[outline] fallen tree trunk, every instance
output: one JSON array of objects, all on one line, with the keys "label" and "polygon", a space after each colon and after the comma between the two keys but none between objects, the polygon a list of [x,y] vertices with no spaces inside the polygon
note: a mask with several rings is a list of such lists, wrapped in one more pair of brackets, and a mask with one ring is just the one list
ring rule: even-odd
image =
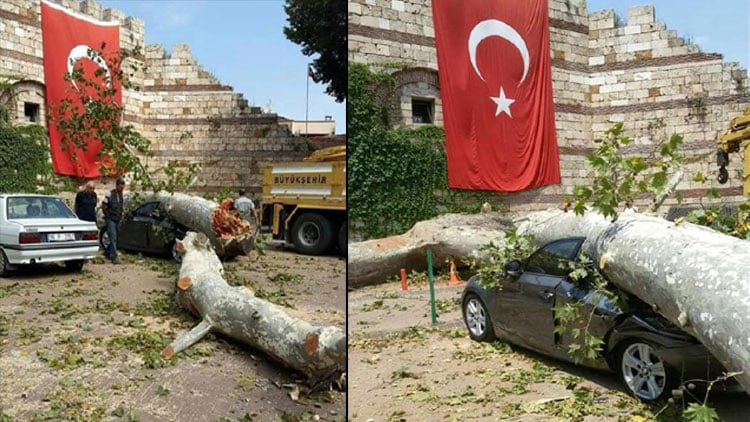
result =
[{"label": "fallen tree trunk", "polygon": [[432,250],[435,264],[439,266],[447,259],[454,258],[457,265],[461,264],[460,259],[469,256],[480,256],[479,249],[488,243],[502,241],[506,230],[512,226],[512,217],[501,213],[483,213],[481,214],[445,214],[430,220],[419,222],[405,234],[360,242],[350,243],[348,247],[347,283],[350,289],[384,282],[388,278],[398,274],[401,268],[418,271],[426,270],[426,252],[428,248]]},{"label": "fallen tree trunk", "polygon": [[143,198],[146,202],[153,201],[158,201],[162,203],[169,217],[178,223],[192,230],[206,235],[219,256],[226,258],[241,255],[247,255],[252,249],[254,245],[253,234],[253,229],[247,221],[243,220],[240,216],[230,212],[215,202],[196,196],[180,193],[170,193],[162,191],[154,193],[146,194]]},{"label": "fallen tree trunk", "polygon": [[544,211],[529,215],[519,228],[519,233],[532,234],[541,244],[561,237],[578,236],[587,237],[582,249],[599,265],[601,270],[614,285],[637,296],[665,317],[702,342],[713,355],[730,371],[744,371],[737,379],[750,393],[750,242],[721,234],[710,229],[686,223],[676,224],[660,218],[635,214],[624,214],[614,223],[595,213],[591,212],[581,217],[558,211]]},{"label": "fallen tree trunk", "polygon": [[190,346],[212,331],[220,332],[264,352],[276,360],[307,375],[311,382],[326,380],[346,370],[346,335],[341,328],[333,326],[314,326],[302,320],[289,316],[283,308],[254,296],[250,289],[243,287],[232,287],[222,278],[223,266],[210,246],[207,237],[190,231],[178,246],[183,256],[182,263],[177,283],[179,304],[203,319],[197,326],[174,341],[161,354],[168,358]]}]

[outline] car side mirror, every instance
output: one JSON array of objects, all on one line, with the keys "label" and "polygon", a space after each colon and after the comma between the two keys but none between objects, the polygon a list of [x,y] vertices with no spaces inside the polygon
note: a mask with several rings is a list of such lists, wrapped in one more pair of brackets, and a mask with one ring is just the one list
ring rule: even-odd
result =
[{"label": "car side mirror", "polygon": [[512,260],[505,264],[504,269],[505,276],[509,276],[515,278],[519,277],[523,271],[521,262],[518,260]]}]

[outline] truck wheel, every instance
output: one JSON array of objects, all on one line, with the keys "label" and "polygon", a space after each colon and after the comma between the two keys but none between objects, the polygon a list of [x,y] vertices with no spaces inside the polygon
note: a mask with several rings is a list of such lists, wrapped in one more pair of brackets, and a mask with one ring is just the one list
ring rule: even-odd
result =
[{"label": "truck wheel", "polygon": [[298,252],[310,255],[319,255],[327,251],[330,246],[333,239],[333,231],[330,221],[322,215],[315,213],[305,213],[298,217],[294,223],[292,229],[292,241]]},{"label": "truck wheel", "polygon": [[338,237],[338,245],[341,253],[345,258],[347,255],[347,223],[345,219],[341,225],[339,230]]}]

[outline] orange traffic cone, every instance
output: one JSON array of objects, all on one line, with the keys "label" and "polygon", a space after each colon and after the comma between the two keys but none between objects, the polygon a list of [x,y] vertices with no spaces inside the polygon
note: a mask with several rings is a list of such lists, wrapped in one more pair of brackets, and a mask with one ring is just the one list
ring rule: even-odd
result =
[{"label": "orange traffic cone", "polygon": [[461,281],[458,275],[454,261],[451,258],[450,263],[450,276],[449,283],[453,285],[456,285],[461,283]]}]

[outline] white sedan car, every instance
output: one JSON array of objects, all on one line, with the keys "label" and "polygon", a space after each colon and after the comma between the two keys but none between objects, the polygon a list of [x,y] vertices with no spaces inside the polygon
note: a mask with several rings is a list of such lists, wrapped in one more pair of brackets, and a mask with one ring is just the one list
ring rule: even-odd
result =
[{"label": "white sedan car", "polygon": [[86,259],[93,259],[98,251],[98,233],[96,224],[78,219],[71,209],[58,197],[32,194],[0,194],[0,276],[5,276],[18,265],[54,262],[63,262],[69,270],[80,271]]}]

